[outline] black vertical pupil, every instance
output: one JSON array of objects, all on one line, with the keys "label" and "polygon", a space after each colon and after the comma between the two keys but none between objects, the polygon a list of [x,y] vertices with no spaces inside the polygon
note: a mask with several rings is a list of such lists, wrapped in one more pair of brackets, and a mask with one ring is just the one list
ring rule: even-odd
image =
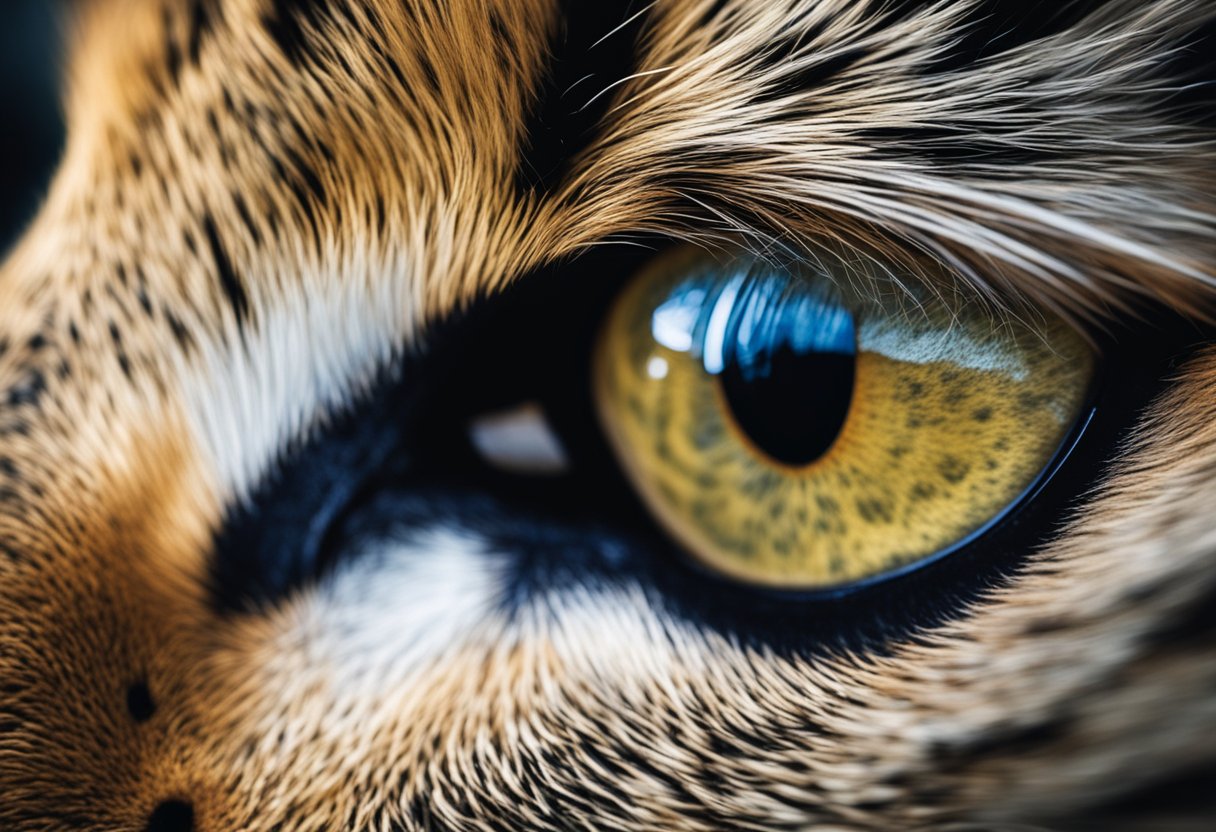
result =
[{"label": "black vertical pupil", "polygon": [[757,373],[754,369],[745,374],[737,363],[728,362],[719,377],[727,401],[738,426],[751,442],[774,460],[789,465],[806,465],[822,457],[834,443],[844,426],[852,402],[857,358],[853,353],[807,351],[800,353],[784,345],[770,354],[765,371]]}]

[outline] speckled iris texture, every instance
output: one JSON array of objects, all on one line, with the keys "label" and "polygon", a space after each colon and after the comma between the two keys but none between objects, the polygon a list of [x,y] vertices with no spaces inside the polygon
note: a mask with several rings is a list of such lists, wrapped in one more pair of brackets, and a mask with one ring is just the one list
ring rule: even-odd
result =
[{"label": "speckled iris texture", "polygon": [[[832,588],[878,576],[940,553],[985,526],[1017,500],[1044,470],[1080,416],[1095,363],[1087,342],[1069,324],[1042,314],[1020,322],[974,303],[952,306],[930,295],[854,303],[828,276],[782,275],[765,266],[721,260],[687,249],[663,255],[629,284],[608,319],[596,355],[597,396],[602,419],[619,458],[660,522],[702,563],[732,578],[783,588]],[[847,418],[828,452],[807,465],[790,466],[761,451],[732,416],[718,376],[707,369],[704,325],[697,330],[684,350],[657,339],[654,312],[679,293],[716,302],[713,286],[746,272],[768,281],[785,280],[799,292],[838,298],[855,320],[856,378]]]}]

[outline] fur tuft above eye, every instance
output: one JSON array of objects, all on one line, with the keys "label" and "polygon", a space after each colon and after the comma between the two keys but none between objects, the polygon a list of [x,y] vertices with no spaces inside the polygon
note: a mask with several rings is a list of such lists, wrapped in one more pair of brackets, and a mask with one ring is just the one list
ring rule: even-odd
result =
[{"label": "fur tuft above eye", "polygon": [[1203,124],[1212,109],[1216,67],[1195,53],[1216,19],[1216,7],[1201,0],[1119,0],[1034,7],[996,2],[885,3],[878,0],[815,0],[758,7],[737,1],[715,4],[713,16],[651,10],[636,73],[617,88],[599,133],[554,197],[558,205],[579,205],[558,238],[562,252],[584,240],[582,220],[601,211],[598,233],[660,227],[695,244],[718,245],[741,236],[763,256],[802,256],[808,240],[829,239],[861,256],[878,250],[911,277],[923,252],[950,267],[951,286],[993,300],[1027,299],[1075,318],[1106,316],[1148,298],[1192,313],[1209,314],[1216,244],[1216,207],[1212,203],[1214,151]]}]

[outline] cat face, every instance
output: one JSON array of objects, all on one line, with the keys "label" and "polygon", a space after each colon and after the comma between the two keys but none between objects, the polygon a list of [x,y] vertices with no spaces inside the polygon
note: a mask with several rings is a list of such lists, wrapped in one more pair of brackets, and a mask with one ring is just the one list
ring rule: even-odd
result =
[{"label": "cat face", "polygon": [[[1216,354],[1207,347],[1216,249],[1209,48],[1215,10],[1199,0],[1106,0],[1053,9],[1001,2],[662,0],[651,4],[389,0],[89,0],[76,3],[66,97],[68,145],[46,203],[0,274],[0,823],[12,829],[868,829],[1162,823],[1208,812],[1159,790],[1211,767],[1216,657],[1209,631],[1216,529],[1209,515],[1216,478]],[[812,422],[824,441],[799,451]]]}]

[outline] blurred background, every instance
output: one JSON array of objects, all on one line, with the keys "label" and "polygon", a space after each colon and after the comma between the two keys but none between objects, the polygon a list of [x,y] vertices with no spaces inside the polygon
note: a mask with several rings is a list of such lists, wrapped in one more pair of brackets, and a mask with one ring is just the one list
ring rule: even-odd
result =
[{"label": "blurred background", "polygon": [[63,129],[58,90],[61,27],[59,3],[49,0],[0,0],[0,256],[6,253],[40,204],[63,145]]}]

